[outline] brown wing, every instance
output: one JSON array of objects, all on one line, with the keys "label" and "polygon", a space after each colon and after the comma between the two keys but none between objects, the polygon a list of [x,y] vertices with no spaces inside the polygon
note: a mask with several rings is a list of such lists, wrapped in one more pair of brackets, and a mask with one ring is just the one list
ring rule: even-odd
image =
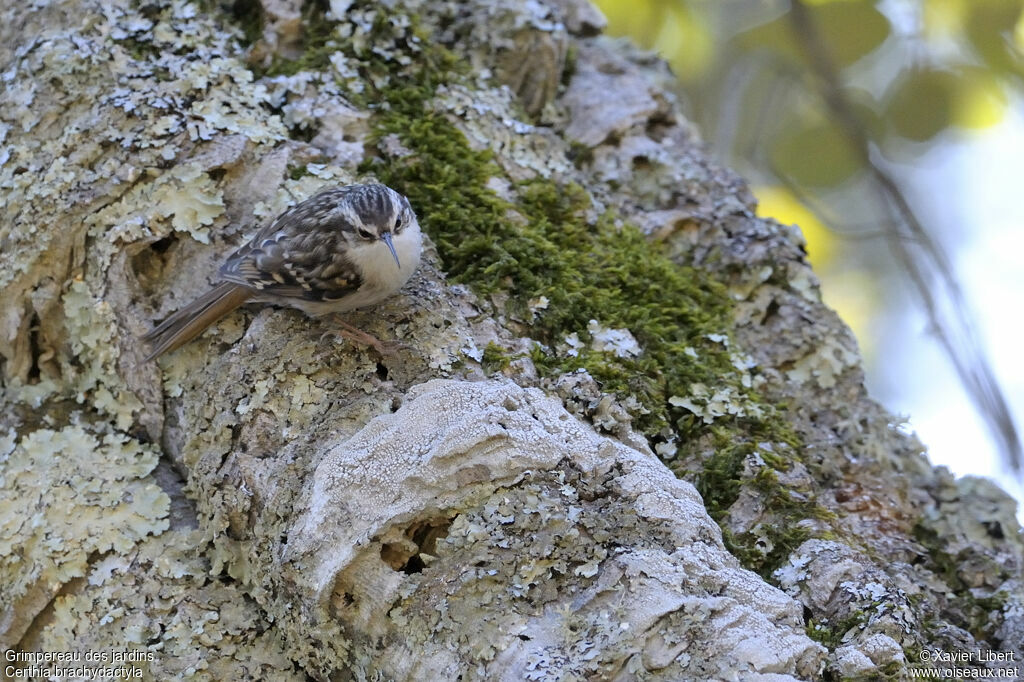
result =
[{"label": "brown wing", "polygon": [[259,296],[300,298],[313,301],[336,300],[354,292],[362,285],[362,278],[346,256],[348,241],[347,236],[353,234],[355,228],[337,208],[357,187],[334,188],[320,193],[286,211],[228,258],[219,271],[223,280],[250,288]]}]

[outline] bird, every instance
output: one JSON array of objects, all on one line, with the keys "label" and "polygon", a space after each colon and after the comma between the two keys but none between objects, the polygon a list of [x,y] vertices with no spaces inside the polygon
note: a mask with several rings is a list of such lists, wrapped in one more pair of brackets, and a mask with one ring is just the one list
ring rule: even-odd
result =
[{"label": "bird", "polygon": [[[339,186],[326,189],[284,211],[228,257],[219,270],[220,284],[176,312],[141,338],[149,347],[146,363],[189,342],[218,320],[245,303],[253,302],[293,307],[313,317],[341,313],[378,303],[398,291],[420,264],[423,234],[407,197],[384,184],[370,183]],[[374,337],[338,319],[344,335],[383,351],[384,345]]]}]

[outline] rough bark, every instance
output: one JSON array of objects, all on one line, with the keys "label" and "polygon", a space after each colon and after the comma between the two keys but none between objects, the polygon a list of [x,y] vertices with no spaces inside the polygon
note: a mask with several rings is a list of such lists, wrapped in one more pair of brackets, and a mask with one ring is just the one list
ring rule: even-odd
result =
[{"label": "rough bark", "polygon": [[[820,298],[796,229],[758,218],[742,180],[710,163],[670,93],[670,76],[658,60],[599,35],[603,19],[585,0],[427,2],[233,5],[68,0],[3,8],[0,185],[6,209],[0,239],[0,368],[0,645],[22,651],[140,650],[153,655],[141,665],[148,679],[806,679],[899,676],[923,648],[1024,653],[1024,551],[1011,499],[989,483],[934,469],[899,423],[865,395],[855,340]],[[437,246],[402,295],[350,319],[379,336],[407,345],[396,360],[323,336],[331,329],[292,310],[241,310],[159,365],[143,363],[138,334],[209,286],[218,261],[257,225],[326,184],[353,181],[372,173],[399,185],[424,167],[436,174],[418,184],[440,187],[436,204],[414,205]],[[496,225],[494,234],[563,273],[564,288],[604,271],[638,316],[635,329],[604,324],[627,313],[556,326],[561,290],[524,299],[509,258],[480,269],[462,250],[460,224]],[[701,283],[690,341],[666,343],[642,329],[681,272]],[[595,255],[581,271],[559,260],[559,233],[574,229]],[[476,159],[487,185],[447,171],[446,145]],[[631,287],[638,259],[649,259],[652,284],[639,295]],[[424,124],[406,108],[412,87],[420,94]],[[570,207],[536,212],[544,191]],[[651,376],[617,378],[634,365]],[[684,306],[667,299],[668,320]]]}]

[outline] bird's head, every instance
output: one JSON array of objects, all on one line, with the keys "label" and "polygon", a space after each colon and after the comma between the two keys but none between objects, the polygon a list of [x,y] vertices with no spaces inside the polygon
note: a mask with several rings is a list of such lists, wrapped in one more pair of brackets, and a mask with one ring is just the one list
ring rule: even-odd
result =
[{"label": "bird's head", "polygon": [[379,249],[386,246],[400,270],[402,266],[394,243],[407,232],[419,229],[416,217],[406,197],[383,184],[360,185],[350,194],[339,208],[351,229],[347,235],[352,249],[358,253],[370,248]]}]

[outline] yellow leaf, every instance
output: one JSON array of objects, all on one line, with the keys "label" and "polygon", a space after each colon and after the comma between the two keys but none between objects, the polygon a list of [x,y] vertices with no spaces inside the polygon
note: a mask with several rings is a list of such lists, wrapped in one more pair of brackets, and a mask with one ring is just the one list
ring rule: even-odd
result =
[{"label": "yellow leaf", "polygon": [[1000,81],[989,72],[981,70],[974,70],[966,75],[960,82],[960,86],[956,93],[952,117],[954,123],[959,127],[976,130],[990,127],[999,123],[1003,119],[1008,107],[1007,95]]}]

